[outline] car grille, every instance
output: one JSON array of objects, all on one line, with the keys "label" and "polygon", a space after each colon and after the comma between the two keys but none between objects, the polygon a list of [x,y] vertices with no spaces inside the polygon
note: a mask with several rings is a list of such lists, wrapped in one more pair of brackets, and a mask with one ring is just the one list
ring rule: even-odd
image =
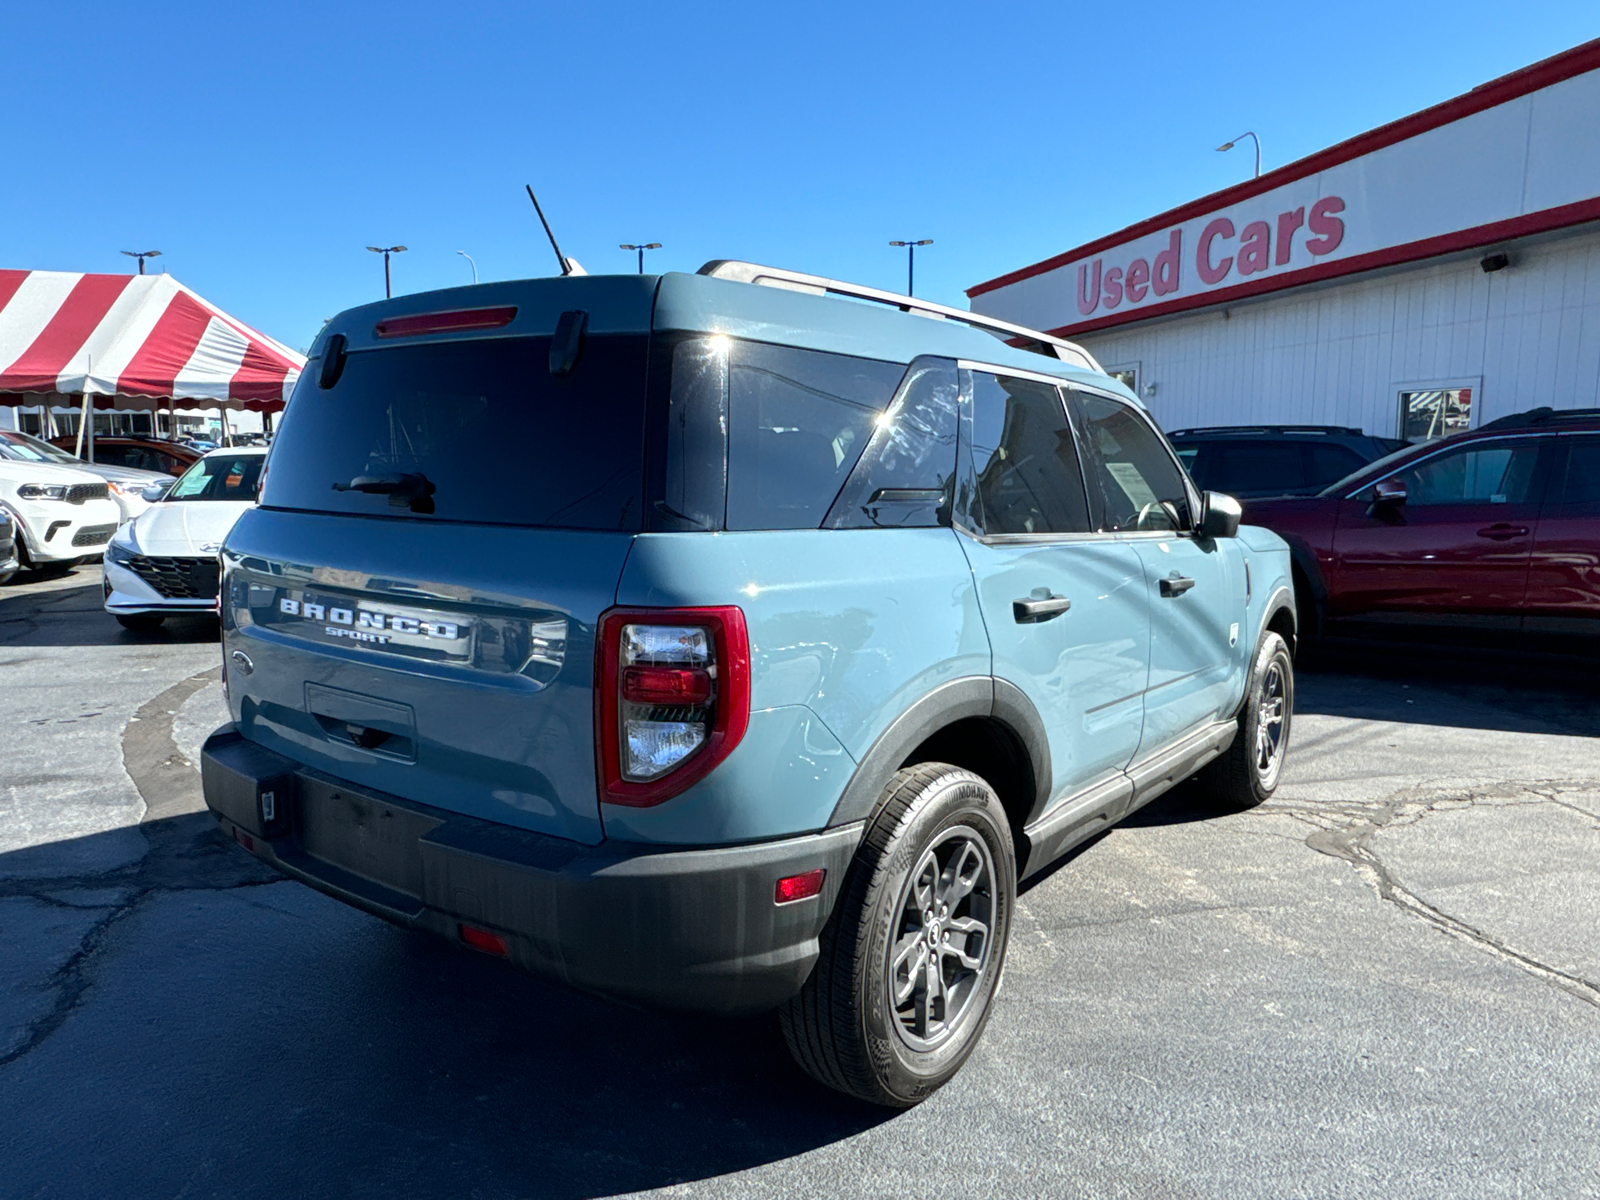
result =
[{"label": "car grille", "polygon": [[90,500],[109,498],[109,485],[103,482],[96,484],[83,484],[70,486],[66,491],[64,499],[69,503],[80,505]]},{"label": "car grille", "polygon": [[200,599],[215,599],[219,591],[219,561],[214,558],[188,557],[156,557],[134,556],[125,564],[165,598]]},{"label": "car grille", "polygon": [[117,525],[107,525],[89,526],[81,528],[74,536],[72,542],[72,547],[83,547],[103,545],[108,542],[117,529]]}]

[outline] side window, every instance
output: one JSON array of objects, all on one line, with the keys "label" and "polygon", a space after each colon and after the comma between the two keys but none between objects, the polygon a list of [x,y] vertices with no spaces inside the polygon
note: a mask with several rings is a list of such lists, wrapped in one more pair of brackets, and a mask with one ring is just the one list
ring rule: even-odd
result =
[{"label": "side window", "polygon": [[722,529],[724,521],[727,497],[729,339],[712,336],[690,338],[671,347],[669,406],[663,496],[655,504],[668,529]]},{"label": "side window", "polygon": [[1205,487],[1228,494],[1261,496],[1286,493],[1293,490],[1306,488],[1312,481],[1307,478],[1304,446],[1300,442],[1282,439],[1247,442],[1219,442],[1212,445],[1212,459]]},{"label": "side window", "polygon": [[1460,504],[1525,504],[1530,496],[1539,454],[1538,443],[1531,439],[1511,443],[1478,443],[1438,455],[1394,475],[1406,487],[1408,508]]},{"label": "side window", "polygon": [[971,371],[972,417],[971,452],[975,488],[970,511],[987,535],[1085,532],[1091,529],[1083,479],[1072,432],[1059,390],[1049,384]]},{"label": "side window", "polygon": [[1570,443],[1567,472],[1561,496],[1560,514],[1565,517],[1594,516],[1600,517],[1600,438],[1582,438]]},{"label": "side window", "polygon": [[1107,530],[1124,531],[1142,530],[1177,531],[1192,527],[1187,491],[1182,476],[1160,436],[1128,405],[1087,392],[1076,392],[1075,396],[1083,414],[1085,430],[1093,458],[1090,469],[1091,479],[1103,503],[1103,525]]},{"label": "side window", "polygon": [[1367,460],[1347,447],[1331,444],[1314,444],[1309,447],[1312,462],[1311,477],[1307,482],[1318,487],[1325,486],[1345,477],[1364,466]]},{"label": "side window", "polygon": [[960,381],[954,361],[930,358],[913,361],[889,409],[875,420],[868,445],[825,521],[829,528],[932,527],[947,523],[956,466]]},{"label": "side window", "polygon": [[906,369],[904,364],[735,340],[730,351],[727,528],[733,530],[819,528],[866,445],[876,418],[888,405]]}]

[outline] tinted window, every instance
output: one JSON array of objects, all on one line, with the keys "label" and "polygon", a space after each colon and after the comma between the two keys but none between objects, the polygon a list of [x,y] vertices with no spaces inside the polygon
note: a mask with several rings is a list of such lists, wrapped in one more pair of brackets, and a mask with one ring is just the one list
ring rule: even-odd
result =
[{"label": "tinted window", "polygon": [[1077,392],[1094,461],[1090,475],[1103,503],[1102,523],[1107,530],[1176,530],[1191,527],[1187,492],[1181,474],[1159,435],[1129,406],[1093,394]]},{"label": "tinted window", "polygon": [[1273,441],[1217,442],[1210,446],[1202,487],[1237,496],[1279,495],[1308,486],[1304,449],[1299,442]]},{"label": "tinted window", "polygon": [[835,503],[827,522],[832,528],[901,527],[930,527],[942,524],[949,505],[956,462],[960,383],[957,369],[951,360],[923,360],[912,363],[889,410],[874,422],[868,446]]},{"label": "tinted window", "polygon": [[734,530],[819,528],[866,445],[875,419],[888,405],[906,368],[901,364],[735,340],[730,348],[727,528]]},{"label": "tinted window", "polygon": [[972,514],[986,534],[1033,534],[1083,532],[1090,529],[1087,500],[1072,432],[1058,389],[1041,382],[970,372],[973,410],[972,451],[975,497]]},{"label": "tinted window", "polygon": [[[589,335],[575,368],[564,378],[550,374],[550,338],[479,339],[352,352],[332,389],[319,388],[320,363],[307,367],[284,413],[262,501],[271,506],[419,520],[446,520],[603,530],[640,528],[647,339],[642,336]],[[419,475],[435,488],[429,504],[408,503],[405,496],[346,489],[361,476],[378,482]]]},{"label": "tinted window", "polygon": [[1407,505],[1412,507],[1463,504],[1526,503],[1529,497],[1538,455],[1537,443],[1525,440],[1516,443],[1480,444],[1443,453],[1394,475],[1407,489]]},{"label": "tinted window", "polygon": [[1600,515],[1600,438],[1585,438],[1571,443],[1564,487],[1561,496],[1561,512],[1563,516]]},{"label": "tinted window", "polygon": [[1307,447],[1311,456],[1310,483],[1320,488],[1357,470],[1366,463],[1367,458],[1344,446],[1333,444],[1313,444]]},{"label": "tinted window", "polygon": [[721,529],[724,523],[727,495],[729,338],[709,336],[689,338],[670,347],[670,362],[666,369],[670,380],[665,461],[660,500],[656,504],[656,527],[673,530]]},{"label": "tinted window", "polygon": [[166,496],[167,501],[253,501],[257,498],[261,471],[267,457],[261,454],[245,455],[222,454],[200,460],[178,479]]}]

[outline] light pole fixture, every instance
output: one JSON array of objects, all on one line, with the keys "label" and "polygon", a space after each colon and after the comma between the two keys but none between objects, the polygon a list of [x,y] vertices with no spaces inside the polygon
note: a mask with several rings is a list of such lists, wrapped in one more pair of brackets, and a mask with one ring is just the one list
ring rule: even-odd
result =
[{"label": "light pole fixture", "polygon": [[162,252],[158,250],[154,250],[142,252],[134,252],[125,250],[120,252],[127,256],[136,258],[138,261],[138,273],[141,275],[145,274],[145,259],[160,256]]},{"label": "light pole fixture", "polygon": [[1240,141],[1247,137],[1253,141],[1255,153],[1254,166],[1254,174],[1258,179],[1261,169],[1261,148],[1258,136],[1253,131],[1248,131],[1216,148],[1217,152],[1225,152],[1230,150]]},{"label": "light pole fixture", "polygon": [[908,296],[914,296],[914,255],[916,247],[934,244],[931,238],[920,240],[892,240],[888,243],[893,247],[905,247],[908,251],[908,283],[907,292]]},{"label": "light pole fixture", "polygon": [[402,244],[385,248],[371,246],[365,247],[368,251],[382,254],[384,258],[385,280],[386,298],[392,298],[390,267],[390,255],[396,253],[405,252],[408,248]]},{"label": "light pole fixture", "polygon": [[478,275],[475,262],[470,254],[463,250],[457,250],[456,253],[466,259],[472,267],[473,281],[475,286],[478,282]]},{"label": "light pole fixture", "polygon": [[644,274],[644,251],[662,248],[662,243],[646,243],[644,244],[620,244],[618,248],[628,251],[638,251],[638,274]]}]

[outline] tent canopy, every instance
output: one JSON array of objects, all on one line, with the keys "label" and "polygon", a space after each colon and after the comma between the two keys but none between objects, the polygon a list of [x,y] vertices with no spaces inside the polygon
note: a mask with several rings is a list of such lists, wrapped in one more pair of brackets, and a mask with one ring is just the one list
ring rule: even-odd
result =
[{"label": "tent canopy", "polygon": [[305,363],[303,356],[234,319],[168,275],[120,275],[41,271],[0,270],[0,405],[62,404],[92,395],[96,409],[221,408],[280,412]]}]

